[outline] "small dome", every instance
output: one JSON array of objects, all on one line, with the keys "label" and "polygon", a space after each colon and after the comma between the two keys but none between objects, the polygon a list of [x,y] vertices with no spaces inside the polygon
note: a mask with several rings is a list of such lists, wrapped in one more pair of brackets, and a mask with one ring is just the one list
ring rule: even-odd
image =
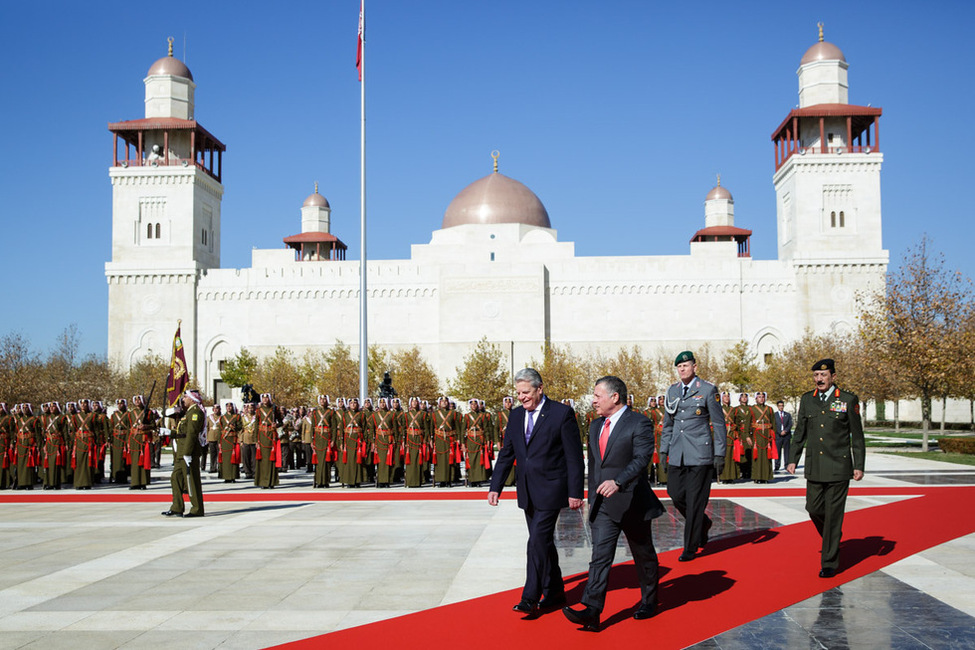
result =
[{"label": "small dome", "polygon": [[147,76],[162,75],[168,75],[186,78],[192,81],[193,77],[187,66],[181,61],[170,55],[158,59],[149,69]]},{"label": "small dome", "polygon": [[316,191],[307,197],[303,203],[303,207],[318,207],[331,208],[326,198],[318,192],[316,187]]},{"label": "small dome", "polygon": [[452,200],[445,212],[441,228],[470,224],[494,224],[515,223],[546,228],[551,228],[551,223],[545,207],[534,193],[522,183],[499,173],[495,172],[468,185]]},{"label": "small dome", "polygon": [[715,187],[706,195],[706,201],[718,199],[723,199],[733,201],[731,193],[724,187],[723,188],[720,184]]},{"label": "small dome", "polygon": [[816,43],[806,51],[801,60],[800,65],[805,65],[811,62],[833,60],[846,62],[844,54],[836,45],[825,41],[821,41]]}]

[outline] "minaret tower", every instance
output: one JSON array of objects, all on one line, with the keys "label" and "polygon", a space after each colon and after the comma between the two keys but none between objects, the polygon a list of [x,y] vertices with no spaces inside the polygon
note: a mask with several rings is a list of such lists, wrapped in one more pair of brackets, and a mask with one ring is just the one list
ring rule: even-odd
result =
[{"label": "minaret tower", "polygon": [[168,360],[177,319],[182,319],[182,337],[190,373],[195,372],[196,336],[196,289],[198,278],[208,269],[220,266],[220,228],[222,155],[226,147],[194,119],[195,82],[189,68],[174,56],[170,37],[168,54],[152,64],[145,79],[145,118],[108,124],[109,131],[113,134],[113,163],[109,173],[113,190],[112,259],[105,265],[109,289],[109,361],[124,369],[151,352]]},{"label": "minaret tower", "polygon": [[[850,301],[857,291],[874,287],[886,270],[888,252],[882,248],[880,175],[883,159],[880,149],[879,122],[882,108],[849,104],[848,65],[842,50],[823,39],[823,24],[819,23],[819,40],[804,53],[797,72],[799,84],[799,107],[791,111],[773,133],[775,171],[773,178],[777,202],[778,258],[795,264],[800,291],[808,291],[811,302]],[[832,296],[816,295],[815,286],[834,286]],[[803,324],[821,332],[830,323],[810,322]],[[823,273],[834,274],[828,283],[812,276]],[[814,314],[816,309],[808,309],[800,312]]]}]

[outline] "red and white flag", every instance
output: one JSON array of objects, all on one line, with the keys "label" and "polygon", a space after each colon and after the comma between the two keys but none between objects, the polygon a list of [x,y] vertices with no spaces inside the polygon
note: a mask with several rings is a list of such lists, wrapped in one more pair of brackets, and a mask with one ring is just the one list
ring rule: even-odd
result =
[{"label": "red and white flag", "polygon": [[358,30],[357,54],[356,65],[358,72],[359,81],[362,82],[362,62],[363,40],[364,23],[363,22],[363,10],[361,2],[360,4],[360,8]]}]

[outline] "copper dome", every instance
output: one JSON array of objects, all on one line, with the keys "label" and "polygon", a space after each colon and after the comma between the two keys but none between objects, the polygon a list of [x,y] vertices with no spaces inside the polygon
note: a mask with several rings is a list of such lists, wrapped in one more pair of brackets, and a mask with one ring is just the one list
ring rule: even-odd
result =
[{"label": "copper dome", "polygon": [[499,173],[495,172],[470,184],[457,194],[446,209],[441,228],[470,224],[494,224],[515,223],[551,229],[551,223],[545,207],[534,193],[522,183]]},{"label": "copper dome", "polygon": [[718,199],[725,199],[730,201],[734,201],[731,194],[725,187],[718,185],[709,192],[706,197],[706,201]]},{"label": "copper dome", "polygon": [[821,41],[816,43],[807,50],[801,60],[800,65],[803,65],[817,61],[836,60],[846,62],[845,57],[841,50],[835,45],[826,41]]},{"label": "copper dome", "polygon": [[181,61],[170,55],[158,59],[149,69],[147,76],[162,75],[168,75],[186,78],[192,81],[193,77],[187,66]]},{"label": "copper dome", "polygon": [[318,207],[331,208],[326,198],[318,192],[316,187],[316,191],[307,197],[303,203],[303,207]]}]

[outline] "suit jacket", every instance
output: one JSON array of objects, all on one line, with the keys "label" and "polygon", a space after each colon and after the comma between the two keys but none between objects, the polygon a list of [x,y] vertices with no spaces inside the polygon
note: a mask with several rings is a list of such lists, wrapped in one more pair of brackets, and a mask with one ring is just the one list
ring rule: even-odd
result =
[{"label": "suit jacket", "polygon": [[690,466],[711,465],[716,458],[724,458],[726,449],[726,425],[718,391],[714,385],[696,376],[692,381],[686,397],[682,397],[682,383],[678,382],[670,386],[665,396],[665,415],[659,453],[668,457],[668,464],[676,466]]},{"label": "suit jacket", "polygon": [[492,477],[490,490],[499,494],[513,465],[516,472],[518,506],[524,509],[531,507],[547,510],[557,510],[567,506],[569,498],[584,498],[584,463],[579,430],[572,409],[547,397],[540,412],[536,414],[530,443],[525,443],[525,409],[521,406],[512,410],[505,429],[504,440]]},{"label": "suit jacket", "polygon": [[[627,513],[637,513],[646,519],[656,518],[664,513],[664,507],[650,488],[646,469],[653,457],[654,439],[653,424],[647,417],[627,407],[615,425],[607,443],[604,457],[599,454],[599,438],[606,418],[600,417],[592,422],[589,433],[589,517],[592,522],[600,510],[619,523]],[[607,500],[596,492],[599,485],[606,480],[615,480],[619,485],[619,491]]]},{"label": "suit jacket", "polygon": [[807,479],[820,482],[838,482],[851,480],[853,469],[864,470],[865,446],[858,397],[854,394],[833,386],[824,402],[817,390],[802,395],[790,451],[792,464],[797,464],[805,447],[806,451],[804,474]]},{"label": "suit jacket", "polygon": [[793,423],[793,419],[791,414],[785,411],[782,411],[782,418],[780,419],[779,411],[777,409],[774,413],[774,429],[777,435],[787,435],[791,434]]}]

